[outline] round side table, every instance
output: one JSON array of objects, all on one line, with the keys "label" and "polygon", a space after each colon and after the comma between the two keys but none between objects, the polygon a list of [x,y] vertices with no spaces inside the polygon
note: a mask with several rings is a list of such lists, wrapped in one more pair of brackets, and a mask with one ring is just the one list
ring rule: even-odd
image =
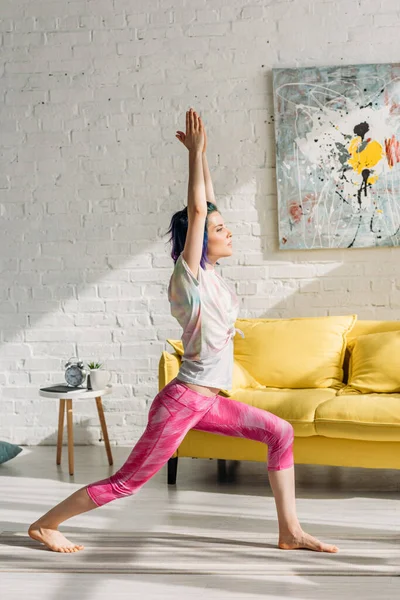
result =
[{"label": "round side table", "polygon": [[41,397],[59,399],[59,414],[58,427],[56,464],[61,465],[61,458],[63,438],[64,419],[65,409],[67,414],[68,452],[69,474],[73,476],[74,470],[74,453],[73,430],[73,421],[72,400],[95,398],[106,450],[108,459],[109,465],[113,465],[113,460],[102,403],[102,396],[109,395],[112,391],[112,385],[110,384],[103,389],[95,390],[89,390],[85,389],[68,392],[55,392],[38,390]]}]

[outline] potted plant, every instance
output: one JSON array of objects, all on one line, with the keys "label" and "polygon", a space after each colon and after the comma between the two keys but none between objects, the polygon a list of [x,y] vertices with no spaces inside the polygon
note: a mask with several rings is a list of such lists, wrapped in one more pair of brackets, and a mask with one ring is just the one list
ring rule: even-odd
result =
[{"label": "potted plant", "polygon": [[87,364],[90,372],[87,378],[87,390],[99,389],[105,386],[109,382],[111,378],[111,374],[107,371],[102,371],[99,375],[99,371],[103,365],[98,362],[91,362]]}]

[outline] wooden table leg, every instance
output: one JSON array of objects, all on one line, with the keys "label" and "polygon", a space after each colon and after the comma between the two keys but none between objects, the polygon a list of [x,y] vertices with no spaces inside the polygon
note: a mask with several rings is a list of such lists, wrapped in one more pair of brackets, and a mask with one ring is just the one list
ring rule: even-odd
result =
[{"label": "wooden table leg", "polygon": [[109,465],[113,465],[113,459],[110,445],[106,423],[103,410],[102,401],[101,397],[96,397],[96,404],[102,431],[106,450],[108,458]]},{"label": "wooden table leg", "polygon": [[65,412],[65,399],[60,399],[59,404],[59,413],[58,428],[57,447],[57,451],[56,464],[59,465],[61,464],[62,445],[63,441],[64,416]]},{"label": "wooden table leg", "polygon": [[73,422],[72,403],[72,399],[66,399],[67,409],[67,420],[68,442],[68,452],[69,474],[73,476],[74,468],[74,453],[73,430]]}]

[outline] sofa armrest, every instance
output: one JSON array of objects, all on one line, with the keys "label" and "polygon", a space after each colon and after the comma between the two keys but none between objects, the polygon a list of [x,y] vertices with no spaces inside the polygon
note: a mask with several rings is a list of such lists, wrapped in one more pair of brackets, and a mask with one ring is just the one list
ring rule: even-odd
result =
[{"label": "sofa armrest", "polygon": [[161,391],[171,380],[175,378],[179,371],[180,366],[181,362],[181,358],[176,352],[172,353],[167,351],[163,351],[160,358],[159,362],[158,379],[158,391]]}]

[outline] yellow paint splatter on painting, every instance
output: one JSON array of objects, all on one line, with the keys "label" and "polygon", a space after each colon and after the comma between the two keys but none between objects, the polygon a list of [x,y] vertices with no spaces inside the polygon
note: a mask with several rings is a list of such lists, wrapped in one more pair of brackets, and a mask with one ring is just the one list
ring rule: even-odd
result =
[{"label": "yellow paint splatter on painting", "polygon": [[[370,169],[378,163],[384,156],[383,147],[376,141],[369,142],[361,152],[358,152],[358,148],[363,141],[359,135],[350,142],[349,151],[351,157],[348,162],[357,173],[361,173],[364,169]],[[368,183],[375,183],[379,177],[375,176],[372,176],[368,178]]]}]

